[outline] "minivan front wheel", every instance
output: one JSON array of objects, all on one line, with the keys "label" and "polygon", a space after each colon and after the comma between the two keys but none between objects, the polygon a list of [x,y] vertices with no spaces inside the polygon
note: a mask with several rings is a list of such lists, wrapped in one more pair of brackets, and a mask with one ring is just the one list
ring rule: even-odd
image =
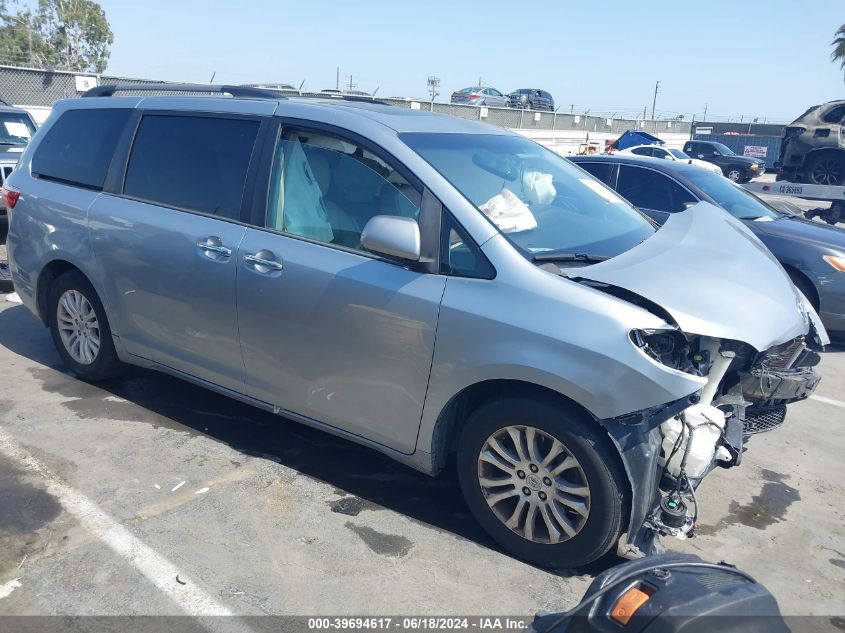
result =
[{"label": "minivan front wheel", "polygon": [[458,469],[461,486],[470,509],[483,528],[506,550],[527,561],[543,566],[562,567],[583,565],[600,557],[610,549],[621,534],[625,512],[625,481],[612,447],[600,427],[581,412],[560,403],[510,397],[483,405],[472,414],[461,436],[458,454]]},{"label": "minivan front wheel", "polygon": [[85,380],[99,381],[111,378],[119,372],[120,362],[115,351],[110,330],[103,307],[94,289],[85,277],[77,271],[70,271],[53,280],[48,295],[49,324],[54,344],[63,361],[75,375]]}]

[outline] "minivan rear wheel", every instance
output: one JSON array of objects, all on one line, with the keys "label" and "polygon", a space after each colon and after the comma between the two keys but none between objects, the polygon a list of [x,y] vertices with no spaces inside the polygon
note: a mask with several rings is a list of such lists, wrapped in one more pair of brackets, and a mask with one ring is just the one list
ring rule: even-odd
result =
[{"label": "minivan rear wheel", "polygon": [[616,452],[601,429],[581,411],[562,403],[524,398],[507,398],[484,404],[472,414],[461,435],[457,457],[459,478],[463,493],[474,516],[495,541],[511,553],[531,563],[548,567],[567,567],[583,565],[600,558],[612,547],[621,534],[625,512],[626,485]]},{"label": "minivan rear wheel", "polygon": [[48,292],[48,312],[49,324],[54,344],[60,356],[73,374],[85,380],[94,382],[108,379],[119,373],[121,366],[114,347],[108,322],[102,304],[90,283],[79,271],[68,271],[53,281]]}]

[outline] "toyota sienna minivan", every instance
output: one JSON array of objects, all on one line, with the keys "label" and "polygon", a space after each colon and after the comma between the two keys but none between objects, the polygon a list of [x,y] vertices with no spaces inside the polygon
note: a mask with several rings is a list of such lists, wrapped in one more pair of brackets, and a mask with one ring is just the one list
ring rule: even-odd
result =
[{"label": "toyota sienna minivan", "polygon": [[509,552],[539,565],[573,567],[596,559],[612,548],[629,557],[645,556],[659,547],[656,536],[688,534],[698,510],[693,492],[713,467],[738,465],[750,432],[744,425],[745,406],[806,398],[817,385],[816,354],[807,344],[828,342],[818,317],[771,254],[741,222],[705,202],[672,216],[660,230],[616,193],[568,161],[523,137],[490,125],[370,102],[284,97],[255,88],[152,85],[149,91],[179,90],[180,96],[113,95],[120,87],[102,86],[77,99],[60,101],[28,147],[2,191],[11,213],[8,247],[14,286],[26,306],[49,328],[60,357],[77,377],[93,382],[111,378],[126,364],[155,368],[305,424],[357,441],[433,476],[454,458],[467,505],[484,529]]}]

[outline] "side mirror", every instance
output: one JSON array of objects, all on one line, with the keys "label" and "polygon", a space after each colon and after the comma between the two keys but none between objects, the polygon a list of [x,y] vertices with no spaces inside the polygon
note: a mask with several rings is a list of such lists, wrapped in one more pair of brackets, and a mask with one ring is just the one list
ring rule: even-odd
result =
[{"label": "side mirror", "polygon": [[361,243],[368,250],[374,253],[391,257],[412,261],[419,261],[421,254],[421,241],[419,227],[416,221],[410,218],[384,215],[379,215],[371,218],[366,224],[361,235]]}]

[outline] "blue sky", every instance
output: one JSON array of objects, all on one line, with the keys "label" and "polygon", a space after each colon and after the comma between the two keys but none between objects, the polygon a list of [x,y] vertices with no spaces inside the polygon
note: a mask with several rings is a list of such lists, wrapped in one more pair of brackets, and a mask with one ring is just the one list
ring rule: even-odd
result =
[{"label": "blue sky", "polygon": [[563,111],[629,114],[651,106],[655,80],[663,81],[656,110],[700,117],[707,102],[709,115],[792,120],[810,105],[845,96],[843,73],[829,60],[834,30],[845,21],[845,4],[840,0],[817,0],[803,6],[788,0],[712,0],[708,2],[601,2],[550,0],[423,1],[247,0],[100,0],[115,33],[108,73],[176,81],[208,82],[216,70],[216,83],[285,82],[316,90],[335,86],[335,67],[339,65],[343,82],[352,74],[362,90],[379,90],[379,96],[422,96],[429,74],[442,78],[441,100],[453,91],[481,80],[506,92],[522,86],[548,88]]}]

